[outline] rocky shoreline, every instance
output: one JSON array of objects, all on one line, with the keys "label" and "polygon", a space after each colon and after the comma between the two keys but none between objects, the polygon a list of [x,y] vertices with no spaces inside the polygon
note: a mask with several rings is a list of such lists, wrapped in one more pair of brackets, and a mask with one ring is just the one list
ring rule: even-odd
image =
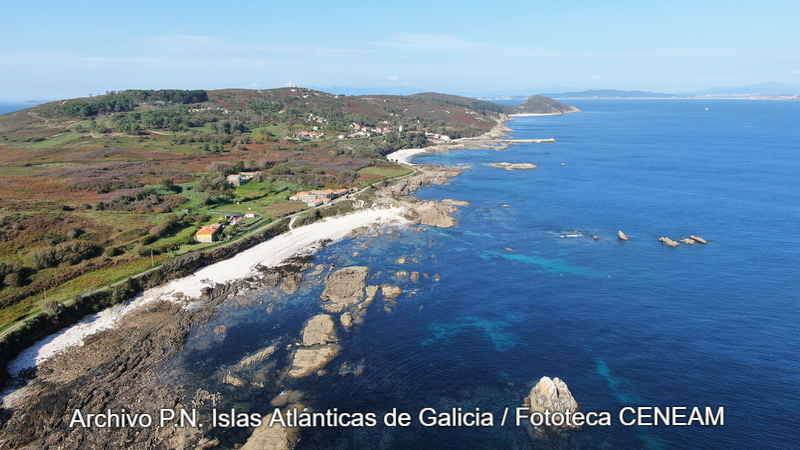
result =
[{"label": "rocky shoreline", "polygon": [[[294,343],[275,342],[219,372],[213,379],[232,388],[283,386],[291,392],[292,380],[324,372],[328,363],[340,353],[336,328],[348,329],[363,322],[367,309],[376,298],[384,298],[388,307],[404,290],[396,285],[366,286],[367,267],[328,268],[315,266],[302,260],[292,260],[252,276],[203,288],[199,297],[186,296],[149,303],[123,316],[114,327],[85,338],[82,346],[71,347],[40,364],[34,378],[7,400],[1,414],[0,441],[13,448],[105,448],[118,447],[153,448],[209,448],[219,445],[211,428],[159,426],[104,429],[69,425],[75,410],[91,413],[122,410],[135,404],[137,411],[158,411],[163,408],[178,410],[197,410],[202,415],[217,407],[223,397],[222,393],[188,389],[178,374],[164,373],[184,347],[193,328],[201,327],[215,316],[223,303],[239,301],[247,293],[268,288],[277,288],[287,295],[293,294],[303,282],[325,283],[325,289],[319,301],[320,313],[309,319]],[[373,201],[383,207],[401,207],[403,217],[415,224],[448,227],[456,224],[451,213],[468,203],[455,200],[444,202],[423,201],[409,195],[423,186],[444,183],[464,169],[427,166],[420,168],[420,173],[407,177],[379,190]],[[297,429],[256,427],[245,448],[290,448],[297,436]],[[302,408],[302,394],[277,396],[272,402],[286,410]],[[212,331],[220,339],[224,339],[227,327],[219,326]],[[415,271],[410,277],[398,277],[414,284],[421,275]],[[355,373],[362,369],[343,366],[343,373]],[[287,351],[289,355],[282,361],[277,355]],[[273,313],[271,304],[266,313]]]}]

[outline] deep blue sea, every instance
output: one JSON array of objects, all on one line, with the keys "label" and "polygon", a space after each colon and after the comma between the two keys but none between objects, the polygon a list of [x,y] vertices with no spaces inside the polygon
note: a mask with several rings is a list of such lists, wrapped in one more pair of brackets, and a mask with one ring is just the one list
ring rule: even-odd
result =
[{"label": "deep blue sea", "polygon": [[0,115],[8,113],[27,108],[31,107],[33,105],[26,105],[7,103],[0,103]]},{"label": "deep blue sea", "polygon": [[[521,117],[510,123],[512,138],[556,138],[555,144],[516,144],[504,150],[460,150],[418,157],[413,162],[472,166],[447,185],[423,188],[416,194],[423,199],[457,199],[471,202],[457,211],[457,228],[402,229],[390,235],[356,237],[331,245],[313,257],[315,263],[370,266],[369,284],[398,284],[405,292],[395,303],[378,298],[370,307],[361,327],[338,330],[343,350],[325,372],[290,384],[306,393],[304,402],[314,409],[384,413],[394,408],[414,414],[426,407],[494,412],[498,422],[504,408],[518,406],[541,376],[559,377],[566,382],[583,411],[611,411],[613,427],[585,427],[545,442],[533,439],[527,427],[455,428],[429,427],[320,428],[303,430],[300,448],[788,448],[800,445],[800,263],[800,102],[713,100],[575,100],[580,113],[562,116]],[[253,306],[225,306],[208,326],[193,331],[180,364],[202,384],[216,372],[271,342],[297,342],[303,320],[319,312],[320,285],[307,284],[291,298],[264,291]],[[725,406],[725,426],[621,426],[617,414],[625,406]],[[224,387],[227,402],[245,410],[270,412],[269,401],[284,386],[275,385],[264,389]],[[661,235],[676,239],[701,235],[709,244],[670,248],[657,241]],[[535,163],[538,169],[507,171],[486,165],[495,162]],[[363,368],[363,375],[339,374],[343,362]],[[219,343],[211,330],[222,323],[228,326],[227,338]],[[221,434],[224,443],[242,442],[241,434]],[[416,283],[396,271],[421,272]],[[276,301],[276,311],[267,315],[264,304]],[[619,229],[630,238],[626,243],[617,239]],[[410,264],[396,263],[404,255]]]}]

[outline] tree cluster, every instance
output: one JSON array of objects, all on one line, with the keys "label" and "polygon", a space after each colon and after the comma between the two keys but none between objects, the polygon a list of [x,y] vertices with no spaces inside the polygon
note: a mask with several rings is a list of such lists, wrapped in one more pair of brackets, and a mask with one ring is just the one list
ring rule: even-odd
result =
[{"label": "tree cluster", "polygon": [[74,241],[61,244],[54,247],[47,247],[35,249],[28,253],[28,260],[32,268],[39,270],[57,266],[63,263],[73,265],[95,256],[99,253],[100,248],[94,245],[84,241]]}]

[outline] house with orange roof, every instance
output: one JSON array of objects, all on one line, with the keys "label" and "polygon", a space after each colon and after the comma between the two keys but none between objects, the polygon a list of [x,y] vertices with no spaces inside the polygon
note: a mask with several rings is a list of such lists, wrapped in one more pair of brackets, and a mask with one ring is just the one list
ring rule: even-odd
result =
[{"label": "house with orange roof", "polygon": [[202,227],[196,234],[196,241],[203,243],[209,243],[215,241],[222,229],[222,225],[214,223],[214,224]]}]

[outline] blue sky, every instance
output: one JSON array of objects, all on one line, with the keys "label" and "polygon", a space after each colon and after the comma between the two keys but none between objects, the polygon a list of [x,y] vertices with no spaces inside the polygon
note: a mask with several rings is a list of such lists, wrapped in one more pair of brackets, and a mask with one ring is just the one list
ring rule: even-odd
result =
[{"label": "blue sky", "polygon": [[34,1],[4,4],[0,30],[0,101],[68,98],[128,88],[270,88],[286,85],[290,80],[301,86],[345,86],[379,88],[407,87],[451,93],[527,94],[565,87],[582,89],[603,88],[668,92],[685,92],[717,86],[777,82],[800,86],[800,1],[700,1],[647,2],[643,1],[510,1],[498,3],[483,1],[324,2],[312,1],[261,2],[145,1],[132,2]]}]

